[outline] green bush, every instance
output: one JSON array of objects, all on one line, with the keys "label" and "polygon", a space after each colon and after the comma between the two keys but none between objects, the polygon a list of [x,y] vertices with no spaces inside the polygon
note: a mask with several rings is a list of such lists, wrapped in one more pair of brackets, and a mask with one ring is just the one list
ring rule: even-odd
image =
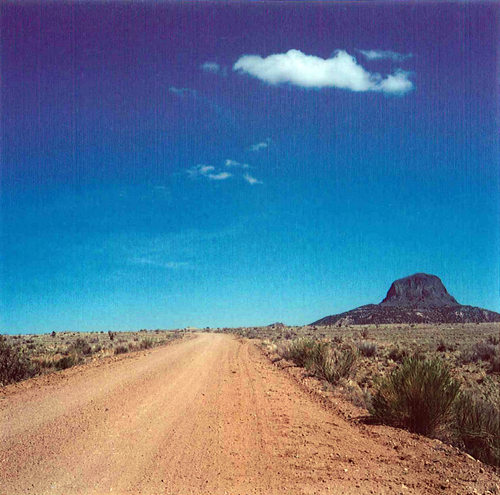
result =
[{"label": "green bush", "polygon": [[280,353],[281,357],[287,360],[292,361],[299,367],[306,367],[311,362],[313,353],[317,352],[318,343],[312,339],[306,338],[302,338],[292,341],[290,341],[280,347]]},{"label": "green bush", "polygon": [[22,354],[7,343],[4,337],[0,335],[0,386],[4,386],[16,382],[35,376],[39,371],[39,365],[31,361]]},{"label": "green bush", "polygon": [[129,350],[128,346],[124,345],[119,345],[115,348],[114,353],[116,355],[129,352]]},{"label": "green bush", "polygon": [[500,466],[500,416],[497,404],[492,401],[485,400],[482,398],[476,397],[469,393],[462,393],[457,401],[454,409],[455,415],[452,429],[455,440],[459,447],[463,449],[476,458],[482,461],[493,465]]},{"label": "green bush", "polygon": [[92,347],[85,339],[81,338],[77,338],[75,342],[69,347],[68,352],[70,353],[74,352],[72,353],[87,355],[92,354]]},{"label": "green bush", "polygon": [[70,355],[68,356],[64,356],[54,363],[56,370],[63,370],[71,367],[79,363],[81,361],[74,355]]},{"label": "green bush", "polygon": [[449,422],[453,405],[460,391],[460,384],[452,378],[448,369],[441,359],[423,360],[418,357],[407,358],[389,377],[382,381],[373,399],[370,413],[381,422],[395,426],[404,427],[414,432],[429,436],[433,435],[439,428]]},{"label": "green bush", "polygon": [[349,375],[356,360],[357,355],[352,348],[332,348],[328,342],[319,342],[306,338],[302,338],[287,343],[281,346],[278,352],[282,358],[292,361],[298,366],[305,368],[320,379],[325,380],[333,384],[337,383],[341,378]]},{"label": "green bush", "polygon": [[357,358],[357,353],[351,348],[332,348],[328,345],[318,344],[314,352],[311,357],[311,361],[308,363],[308,367],[314,374],[318,378],[326,381],[332,384],[336,384],[341,378],[345,378],[350,375]]},{"label": "green bush", "polygon": [[144,338],[140,343],[140,348],[143,349],[148,349],[153,347],[154,346],[154,342],[153,339],[149,338]]}]

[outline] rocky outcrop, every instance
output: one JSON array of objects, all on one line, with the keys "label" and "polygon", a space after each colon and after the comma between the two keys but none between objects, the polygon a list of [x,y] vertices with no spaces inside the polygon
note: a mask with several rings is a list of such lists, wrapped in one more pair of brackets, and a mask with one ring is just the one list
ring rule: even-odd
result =
[{"label": "rocky outcrop", "polygon": [[442,282],[437,276],[423,273],[419,273],[397,280],[393,282],[388,292],[386,298],[379,304],[382,306],[394,307],[392,306],[407,307],[432,308],[434,307],[460,306],[456,299],[449,294]]},{"label": "rocky outcrop", "polygon": [[340,326],[370,324],[388,324],[392,323],[401,324],[424,323],[467,323],[500,322],[500,314],[486,309],[459,304],[454,297],[449,294],[442,282],[437,276],[419,273],[414,275],[397,280],[392,284],[384,300],[379,304],[369,304],[340,314],[328,316],[316,321],[310,325],[333,325]]}]

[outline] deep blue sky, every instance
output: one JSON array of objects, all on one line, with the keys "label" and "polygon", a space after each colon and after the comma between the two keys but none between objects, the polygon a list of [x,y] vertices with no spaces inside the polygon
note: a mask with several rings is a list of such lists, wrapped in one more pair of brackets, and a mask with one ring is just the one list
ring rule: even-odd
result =
[{"label": "deep blue sky", "polygon": [[[0,332],[29,333],[70,330],[78,331],[263,325],[278,321],[299,325],[364,304],[382,301],[392,281],[419,271],[436,274],[459,302],[498,311],[500,269],[499,104],[499,3],[261,3],[44,3],[3,3],[0,8],[1,24],[1,287]],[[396,87],[388,84],[397,75]]]}]

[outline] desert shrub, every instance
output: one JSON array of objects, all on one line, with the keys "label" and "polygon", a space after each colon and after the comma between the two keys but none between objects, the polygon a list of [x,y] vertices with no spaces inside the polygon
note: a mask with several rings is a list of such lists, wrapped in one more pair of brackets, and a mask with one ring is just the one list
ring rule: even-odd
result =
[{"label": "desert shrub", "polygon": [[113,341],[115,337],[115,333],[111,331],[108,331],[108,334],[111,341]]},{"label": "desert shrub", "polygon": [[92,348],[91,346],[85,339],[81,338],[77,338],[75,342],[71,345],[69,349],[68,349],[70,353],[73,353],[87,355],[92,354]]},{"label": "desert shrub", "polygon": [[30,360],[20,352],[16,350],[10,345],[6,341],[4,337],[0,335],[0,386],[4,386],[8,384],[20,381],[31,377],[35,375],[39,372],[39,365]]},{"label": "desert shrub", "polygon": [[362,338],[366,340],[368,338],[369,334],[369,332],[367,328],[364,328],[361,333]]},{"label": "desert shrub", "polygon": [[246,331],[246,338],[251,339],[255,339],[259,338],[259,336],[256,330],[252,328]]},{"label": "desert shrub", "polygon": [[498,408],[498,404],[493,401],[477,397],[469,393],[462,393],[456,403],[454,421],[452,426],[455,442],[459,447],[463,449],[476,458],[484,462],[498,466],[500,466],[500,417]]},{"label": "desert shrub", "polygon": [[116,355],[129,352],[129,350],[128,346],[124,345],[118,345],[114,350],[114,354]]},{"label": "desert shrub", "polygon": [[490,368],[490,372],[493,373],[500,373],[500,355],[497,354],[497,355],[491,358],[490,363],[491,364]]},{"label": "desert shrub", "polygon": [[405,359],[407,359],[410,355],[409,351],[398,346],[394,347],[393,346],[390,350],[389,349],[388,358],[394,361],[394,362],[398,362],[400,363]]},{"label": "desert shrub", "polygon": [[489,344],[491,344],[497,346],[500,344],[500,338],[496,335],[490,335],[487,340]]},{"label": "desert shrub", "polygon": [[316,347],[319,345],[312,339],[306,338],[303,338],[287,342],[285,344],[281,345],[278,351],[282,358],[293,362],[300,367],[304,367],[311,362],[313,353],[317,351]]},{"label": "desert shrub", "polygon": [[489,361],[495,356],[499,356],[499,347],[500,346],[485,342],[480,342],[475,344],[472,348],[472,350],[477,357],[478,360]]},{"label": "desert shrub", "polygon": [[333,337],[332,341],[337,344],[342,344],[343,342],[343,337],[342,335],[338,335]]},{"label": "desert shrub", "polygon": [[99,344],[94,347],[92,352],[95,353],[97,353],[101,351],[102,349],[102,345]]},{"label": "desert shrub", "polygon": [[153,339],[147,338],[145,339],[143,339],[140,343],[140,348],[143,349],[148,349],[153,347],[154,345],[154,343]]},{"label": "desert shrub", "polygon": [[475,344],[461,353],[461,362],[465,364],[480,361],[492,361],[496,357],[500,356],[500,346],[487,342],[480,342]]},{"label": "desert shrub", "polygon": [[449,344],[448,344],[442,337],[439,342],[437,347],[437,351],[440,352],[452,351],[456,348],[453,345]]},{"label": "desert shrub", "polygon": [[374,343],[364,341],[357,343],[357,347],[359,352],[362,356],[369,357],[371,357],[375,355],[377,351],[377,345]]},{"label": "desert shrub", "polygon": [[372,401],[371,414],[379,421],[388,424],[407,428],[411,431],[429,436],[433,435],[438,428],[449,422],[452,408],[460,390],[460,384],[452,378],[448,369],[441,359],[423,360],[417,357],[413,357],[404,360],[401,366],[392,372],[390,376],[382,380]]},{"label": "desert shrub", "polygon": [[54,331],[51,332],[51,337],[54,338],[56,337],[56,332]]},{"label": "desert shrub", "polygon": [[70,356],[64,356],[54,363],[55,368],[58,370],[63,370],[71,367],[79,363],[80,361],[77,356],[73,355],[68,355]]},{"label": "desert shrub", "polygon": [[357,355],[355,351],[350,347],[344,348],[331,348],[328,344],[318,343],[311,354],[310,359],[307,366],[314,374],[318,378],[332,384],[337,384],[341,378],[346,378],[351,372],[356,361]]},{"label": "desert shrub", "polygon": [[41,369],[48,369],[53,367],[55,362],[49,359],[41,359],[37,361]]},{"label": "desert shrub", "polygon": [[317,342],[312,339],[302,338],[281,345],[278,349],[278,354],[283,358],[292,361],[298,366],[306,368],[313,374],[319,378],[333,384],[337,383],[339,379],[348,376],[352,369],[357,357],[356,353],[351,347],[343,348],[333,348],[326,342]]}]

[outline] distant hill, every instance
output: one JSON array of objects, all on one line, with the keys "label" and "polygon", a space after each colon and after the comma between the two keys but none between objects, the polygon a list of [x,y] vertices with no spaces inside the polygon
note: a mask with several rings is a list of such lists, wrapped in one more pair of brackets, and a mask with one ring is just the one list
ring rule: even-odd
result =
[{"label": "distant hill", "polygon": [[489,310],[460,304],[448,292],[440,279],[436,276],[423,273],[419,273],[394,281],[384,299],[380,304],[369,304],[340,314],[328,316],[316,321],[312,325],[322,326],[333,325],[341,326],[348,325],[404,323],[465,323],[500,322],[500,314]]}]

